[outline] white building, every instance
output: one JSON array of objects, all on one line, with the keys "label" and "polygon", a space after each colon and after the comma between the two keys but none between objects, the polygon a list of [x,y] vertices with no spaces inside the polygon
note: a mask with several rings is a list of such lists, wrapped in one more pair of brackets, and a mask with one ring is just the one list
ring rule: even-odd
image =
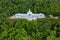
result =
[{"label": "white building", "polygon": [[13,15],[15,16],[10,17],[11,19],[16,18],[25,18],[29,20],[33,20],[32,19],[34,20],[38,18],[45,18],[45,15],[41,13],[37,14],[33,14],[30,10],[26,13],[28,14],[24,14],[20,13]]}]

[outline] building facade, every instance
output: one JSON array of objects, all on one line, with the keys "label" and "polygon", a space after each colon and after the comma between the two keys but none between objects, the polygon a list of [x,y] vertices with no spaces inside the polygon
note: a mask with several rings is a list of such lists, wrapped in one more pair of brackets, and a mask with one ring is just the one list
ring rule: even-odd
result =
[{"label": "building facade", "polygon": [[11,17],[10,16],[11,19],[18,18],[24,18],[32,20],[33,19],[41,18],[45,18],[45,15],[41,13],[37,14],[33,14],[30,10],[26,13],[28,14],[20,13],[18,13]]}]

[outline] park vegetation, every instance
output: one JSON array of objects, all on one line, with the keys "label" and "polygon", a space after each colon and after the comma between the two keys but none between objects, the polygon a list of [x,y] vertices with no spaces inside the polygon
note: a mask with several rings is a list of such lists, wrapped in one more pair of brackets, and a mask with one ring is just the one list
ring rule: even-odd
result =
[{"label": "park vegetation", "polygon": [[6,19],[0,19],[0,40],[60,40],[60,19],[49,19],[51,18],[47,19],[40,19],[29,21],[25,19],[11,19],[13,20],[6,18],[8,19],[4,18]]},{"label": "park vegetation", "polygon": [[6,16],[10,16],[20,12],[25,13],[30,9],[33,13],[40,13],[40,12],[45,14],[46,15],[51,15],[49,14],[56,16],[60,16],[60,0],[0,0],[0,14],[2,14]]},{"label": "park vegetation", "polygon": [[15,14],[21,12],[26,13],[29,9],[34,13],[40,13],[40,12],[45,14],[46,16],[51,14],[55,16],[60,16],[60,0],[0,0],[0,40],[60,40],[60,18],[57,19],[53,18],[55,19],[51,18],[43,18],[35,20],[29,21],[26,19],[12,19],[8,18]]}]

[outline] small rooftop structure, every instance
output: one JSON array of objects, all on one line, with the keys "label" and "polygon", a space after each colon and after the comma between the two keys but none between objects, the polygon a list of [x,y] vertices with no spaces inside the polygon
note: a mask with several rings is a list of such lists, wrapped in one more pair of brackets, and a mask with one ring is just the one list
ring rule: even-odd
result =
[{"label": "small rooftop structure", "polygon": [[18,13],[11,17],[10,16],[11,19],[18,18],[25,18],[29,20],[34,20],[38,18],[45,18],[45,15],[43,13],[35,14],[32,13],[30,9],[27,13],[27,14],[22,13]]}]

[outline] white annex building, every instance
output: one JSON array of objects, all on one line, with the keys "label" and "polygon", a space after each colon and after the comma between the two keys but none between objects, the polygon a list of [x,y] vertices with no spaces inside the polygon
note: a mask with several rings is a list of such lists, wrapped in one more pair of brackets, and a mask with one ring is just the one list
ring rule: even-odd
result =
[{"label": "white annex building", "polygon": [[18,18],[25,18],[29,20],[36,20],[38,18],[45,18],[45,15],[41,13],[37,14],[33,14],[30,10],[26,13],[28,14],[20,13],[18,13],[11,17],[10,16],[11,19]]}]

